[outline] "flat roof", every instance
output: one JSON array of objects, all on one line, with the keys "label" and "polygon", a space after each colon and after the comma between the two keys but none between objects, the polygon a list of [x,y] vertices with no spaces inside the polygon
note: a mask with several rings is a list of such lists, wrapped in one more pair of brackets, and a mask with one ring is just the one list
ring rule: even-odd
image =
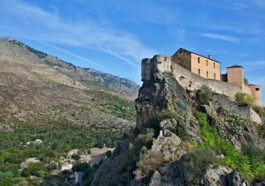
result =
[{"label": "flat roof", "polygon": [[239,68],[237,67],[245,68],[242,66],[238,65],[234,65],[226,68]]},{"label": "flat roof", "polygon": [[212,59],[209,59],[209,58],[194,52],[187,50],[183,48],[180,48],[177,52],[182,49],[183,50],[187,52],[195,54],[204,58],[206,58],[210,60],[215,61],[215,62],[220,63],[220,62],[211,58]]}]

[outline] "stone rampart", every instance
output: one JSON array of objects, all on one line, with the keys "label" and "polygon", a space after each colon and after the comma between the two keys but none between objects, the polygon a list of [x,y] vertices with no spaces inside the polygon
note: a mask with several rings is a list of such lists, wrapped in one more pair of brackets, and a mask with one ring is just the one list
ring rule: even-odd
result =
[{"label": "stone rampart", "polygon": [[203,78],[195,74],[184,68],[176,63],[172,62],[172,58],[171,56],[163,55],[157,55],[150,59],[144,59],[142,62],[142,79],[143,81],[147,81],[151,79],[152,73],[157,72],[172,72],[176,79],[182,87],[187,88],[185,89],[194,91],[199,90],[202,85],[206,85],[209,86],[212,90],[212,91],[216,93],[225,95],[234,100],[235,96],[236,93],[241,92],[242,92],[242,88],[239,86],[225,82],[221,81]]}]

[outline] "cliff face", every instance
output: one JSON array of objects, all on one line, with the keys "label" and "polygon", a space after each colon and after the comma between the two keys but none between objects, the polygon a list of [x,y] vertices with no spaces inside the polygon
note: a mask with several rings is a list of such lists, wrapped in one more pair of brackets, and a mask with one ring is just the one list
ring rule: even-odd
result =
[{"label": "cliff face", "polygon": [[[197,92],[187,91],[179,84],[171,73],[154,73],[149,81],[145,82],[139,91],[139,95],[135,102],[137,113],[137,123],[136,127],[132,132],[125,135],[124,140],[119,143],[113,155],[112,159],[108,160],[99,168],[94,177],[94,183],[101,185],[113,184],[126,185],[209,185],[249,185],[249,182],[259,181],[263,177],[265,177],[264,158],[264,150],[265,144],[264,139],[259,136],[256,126],[250,119],[243,118],[241,114],[246,110],[251,110],[248,105],[244,110],[226,97],[211,92],[205,93],[203,89]],[[258,152],[255,156],[250,152]]]}]

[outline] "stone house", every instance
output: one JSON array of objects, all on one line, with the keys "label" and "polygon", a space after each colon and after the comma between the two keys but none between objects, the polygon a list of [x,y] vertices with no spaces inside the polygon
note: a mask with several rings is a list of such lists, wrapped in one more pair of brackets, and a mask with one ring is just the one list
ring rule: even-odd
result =
[{"label": "stone house", "polygon": [[151,79],[151,75],[156,71],[161,72],[172,72],[175,77],[181,85],[185,88],[192,90],[197,90],[204,84],[210,87],[214,92],[225,95],[233,99],[235,98],[235,94],[239,92],[246,93],[252,96],[255,105],[262,106],[262,100],[261,87],[257,85],[246,85],[244,81],[244,67],[235,65],[227,68],[227,74],[221,74],[221,63],[211,58],[211,56],[205,57],[199,54],[180,48],[173,56],[161,55],[157,55],[152,58],[147,58],[142,60],[142,80],[143,82],[147,81]]}]

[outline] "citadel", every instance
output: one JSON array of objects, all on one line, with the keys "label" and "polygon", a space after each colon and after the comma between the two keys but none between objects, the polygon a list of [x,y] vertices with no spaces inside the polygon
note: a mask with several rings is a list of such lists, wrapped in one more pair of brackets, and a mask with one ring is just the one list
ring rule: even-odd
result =
[{"label": "citadel", "polygon": [[213,92],[225,95],[234,100],[236,93],[245,93],[250,95],[253,99],[253,104],[258,106],[262,106],[261,86],[251,84],[249,85],[245,84],[244,79],[244,68],[241,66],[235,65],[227,68],[227,74],[221,74],[221,63],[217,61],[212,59],[210,55],[206,57],[184,49],[180,48],[173,56],[163,55],[156,55],[152,58],[146,58],[142,60],[142,70],[141,74],[143,83],[144,82],[151,80],[151,75],[155,72],[171,72],[182,87],[192,91],[200,89],[201,85],[206,85],[211,88]]}]

